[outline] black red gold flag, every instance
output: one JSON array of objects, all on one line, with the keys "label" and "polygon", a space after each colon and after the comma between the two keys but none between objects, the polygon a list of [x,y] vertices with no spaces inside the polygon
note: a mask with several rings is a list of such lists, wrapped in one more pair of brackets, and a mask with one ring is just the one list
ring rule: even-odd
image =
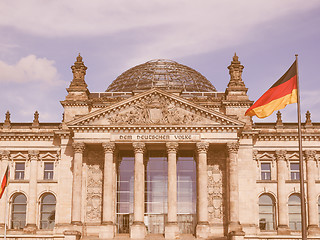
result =
[{"label": "black red gold flag", "polygon": [[267,117],[277,110],[283,109],[287,105],[293,103],[297,103],[297,81],[296,60],[283,76],[266,91],[245,113],[246,116],[256,116],[259,118],[263,118]]},{"label": "black red gold flag", "polygon": [[2,181],[0,188],[0,200],[7,186],[9,181],[8,182],[9,178],[9,166],[8,166],[5,173],[3,178]]}]

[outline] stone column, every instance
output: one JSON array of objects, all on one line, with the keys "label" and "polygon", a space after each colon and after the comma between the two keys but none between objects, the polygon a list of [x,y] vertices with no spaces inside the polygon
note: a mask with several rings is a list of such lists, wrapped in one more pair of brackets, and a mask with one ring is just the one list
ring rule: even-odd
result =
[{"label": "stone column", "polygon": [[146,235],[146,228],[144,222],[144,155],[143,155],[145,148],[145,143],[135,142],[133,145],[135,155],[134,174],[134,221],[130,229],[130,238],[144,238]]},{"label": "stone column", "polygon": [[[8,203],[9,202],[7,198],[6,200],[7,196],[9,199],[8,188],[6,188],[5,192],[4,192],[2,197],[0,200],[0,229],[1,234],[3,234],[2,229],[4,229],[6,220],[8,224],[8,218],[5,216],[8,216],[6,212],[6,211],[9,212]],[[1,164],[0,179],[0,185],[8,165],[10,155],[10,151],[5,150],[1,152],[0,153]],[[6,209],[6,205],[7,203],[7,207]],[[9,170],[12,171],[12,169]]]},{"label": "stone column", "polygon": [[166,144],[168,155],[168,219],[165,228],[165,238],[170,239],[177,239],[179,236],[179,228],[177,222],[177,161],[177,155],[176,157],[179,144],[175,142],[168,142]]},{"label": "stone column", "polygon": [[305,155],[307,162],[307,198],[308,206],[307,204],[308,210],[307,208],[308,214],[308,234],[311,235],[316,235],[320,233],[320,230],[318,226],[318,211],[317,190],[315,182],[317,173],[316,170],[316,163],[315,159],[316,155],[316,151],[314,150],[305,150]]},{"label": "stone column", "polygon": [[74,142],[73,145],[74,150],[73,169],[73,178],[72,199],[72,223],[77,225],[81,225],[81,219],[82,201],[81,203],[82,195],[82,171],[83,153],[85,148],[85,144],[82,142]]},{"label": "stone column", "polygon": [[110,142],[108,143],[103,143],[102,145],[104,149],[105,154],[104,159],[104,164],[103,187],[103,204],[102,221],[102,225],[99,234],[99,238],[105,239],[114,237],[115,227],[113,220],[113,186],[114,182],[113,169],[113,163],[115,144]]},{"label": "stone column", "polygon": [[26,232],[31,233],[35,232],[36,228],[37,205],[37,163],[39,156],[39,151],[35,150],[32,150],[28,152],[30,163],[30,169],[29,190],[28,202],[27,221],[27,225],[25,229]]},{"label": "stone column", "polygon": [[231,239],[236,239],[244,236],[244,232],[242,231],[242,227],[240,223],[239,214],[239,193],[238,170],[239,172],[238,165],[238,156],[239,142],[234,142],[232,143],[227,143],[227,148],[229,156],[228,157],[228,163],[227,170],[228,174],[229,198],[228,200],[229,204],[229,213],[228,234]]},{"label": "stone column", "polygon": [[199,238],[207,238],[208,236],[208,195],[207,184],[208,180],[207,171],[207,152],[209,147],[209,143],[205,142],[200,142],[196,144],[198,153],[197,174],[197,187],[198,191],[197,206],[198,222],[196,228],[196,237]]},{"label": "stone column", "polygon": [[275,154],[277,162],[277,179],[278,183],[277,187],[278,203],[278,234],[285,235],[290,234],[290,230],[288,226],[288,213],[287,198],[285,182],[286,178],[287,170],[287,165],[285,160],[286,158],[286,151],[284,150],[277,150]]}]

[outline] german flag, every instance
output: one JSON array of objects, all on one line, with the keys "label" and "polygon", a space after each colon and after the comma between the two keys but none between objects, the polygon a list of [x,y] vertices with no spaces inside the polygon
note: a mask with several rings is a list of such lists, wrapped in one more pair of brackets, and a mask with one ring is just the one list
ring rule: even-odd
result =
[{"label": "german flag", "polygon": [[265,92],[245,113],[246,116],[255,116],[255,115],[259,118],[263,118],[267,117],[277,110],[285,108],[286,105],[293,103],[297,103],[297,81],[296,60],[284,75]]},{"label": "german flag", "polygon": [[0,200],[8,184],[9,180],[9,166],[8,166],[3,178],[2,181],[0,189]]}]

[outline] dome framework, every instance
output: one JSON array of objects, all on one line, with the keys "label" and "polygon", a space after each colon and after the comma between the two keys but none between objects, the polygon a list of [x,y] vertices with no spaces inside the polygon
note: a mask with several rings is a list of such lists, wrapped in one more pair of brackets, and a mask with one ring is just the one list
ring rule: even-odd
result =
[{"label": "dome framework", "polygon": [[169,90],[179,90],[191,92],[215,92],[216,90],[212,83],[201,74],[195,70],[189,67],[170,60],[158,59],[149,61],[143,64],[138,65],[128,70],[123,73],[113,81],[106,91],[107,92],[129,92],[135,90],[145,90],[153,88],[159,88]]}]

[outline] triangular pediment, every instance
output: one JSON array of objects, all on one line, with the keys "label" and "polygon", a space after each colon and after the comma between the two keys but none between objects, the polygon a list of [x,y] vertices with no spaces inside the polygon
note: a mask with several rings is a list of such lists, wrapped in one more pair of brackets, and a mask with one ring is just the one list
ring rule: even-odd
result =
[{"label": "triangular pediment", "polygon": [[211,110],[193,103],[185,99],[170,93],[157,89],[152,89],[107,107],[100,109],[67,123],[68,127],[77,126],[155,126],[170,125],[182,127],[185,126],[226,126],[241,127],[245,124],[240,121],[213,110]]}]

